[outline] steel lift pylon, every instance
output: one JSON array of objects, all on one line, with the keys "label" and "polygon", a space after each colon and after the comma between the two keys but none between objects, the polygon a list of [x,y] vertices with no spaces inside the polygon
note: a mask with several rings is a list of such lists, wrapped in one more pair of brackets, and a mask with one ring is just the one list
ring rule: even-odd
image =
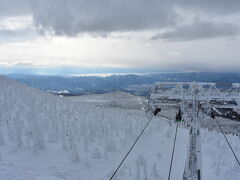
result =
[{"label": "steel lift pylon", "polygon": [[[187,158],[185,163],[185,167],[183,175],[183,180],[202,180],[202,164],[201,145],[200,122],[200,109],[205,112],[209,112],[213,108],[232,108],[238,110],[239,108],[238,104],[233,105],[233,104],[228,102],[236,101],[235,102],[240,103],[240,84],[234,83],[232,87],[228,90],[221,91],[217,88],[215,83],[195,82],[161,82],[155,83],[151,91],[149,103],[149,111],[166,106],[174,106],[180,108],[184,115],[185,120],[190,127],[189,132],[189,143],[187,153]],[[219,103],[212,103],[214,102],[221,102]]]},{"label": "steel lift pylon", "polygon": [[198,102],[199,104],[198,97],[198,90],[196,89],[192,92],[193,94],[192,110],[191,121],[191,125],[189,133],[189,145],[187,158],[183,175],[183,180],[201,180],[202,174],[202,166],[201,147],[201,141],[200,126],[198,114],[199,114]]}]

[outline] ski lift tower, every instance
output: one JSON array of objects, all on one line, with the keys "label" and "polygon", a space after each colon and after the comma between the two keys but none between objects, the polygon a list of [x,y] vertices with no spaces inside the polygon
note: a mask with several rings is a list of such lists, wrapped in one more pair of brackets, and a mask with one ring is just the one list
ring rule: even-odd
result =
[{"label": "ski lift tower", "polygon": [[216,83],[192,82],[161,82],[155,84],[151,91],[149,103],[149,110],[151,111],[157,108],[161,108],[164,106],[176,106],[180,109],[183,114],[184,120],[185,122],[189,122],[190,126],[189,135],[189,143],[187,153],[187,158],[185,164],[185,169],[183,175],[183,180],[202,180],[202,167],[201,146],[200,123],[200,113],[206,113],[207,111],[209,115],[212,108],[230,108],[237,109],[239,105],[230,103],[228,103],[234,101],[237,103],[239,102],[240,92],[240,84],[234,84],[230,89],[225,91],[221,91],[216,88]]}]

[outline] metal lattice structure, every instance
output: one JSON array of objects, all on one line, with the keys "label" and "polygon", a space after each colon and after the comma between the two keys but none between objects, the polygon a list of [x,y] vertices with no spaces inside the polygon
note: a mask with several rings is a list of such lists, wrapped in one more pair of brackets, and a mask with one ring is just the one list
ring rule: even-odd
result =
[{"label": "metal lattice structure", "polygon": [[189,142],[186,162],[185,165],[185,169],[183,175],[183,180],[202,180],[202,168],[201,145],[200,122],[200,111],[208,112],[213,108],[229,108],[238,109],[238,104],[240,104],[240,84],[234,83],[230,89],[226,90],[220,90],[217,88],[215,83],[195,82],[161,82],[159,83],[155,83],[154,87],[151,90],[149,105],[149,110],[153,110],[158,107],[167,106],[173,106],[178,107],[182,111],[184,119],[190,124],[189,137]]}]

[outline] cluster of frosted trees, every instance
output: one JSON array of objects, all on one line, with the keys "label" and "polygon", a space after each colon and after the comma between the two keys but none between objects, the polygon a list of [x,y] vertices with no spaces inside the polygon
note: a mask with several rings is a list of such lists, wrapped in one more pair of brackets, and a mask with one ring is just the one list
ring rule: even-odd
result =
[{"label": "cluster of frosted trees", "polygon": [[[8,144],[13,144],[19,148],[25,148],[32,149],[33,153],[37,153],[47,148],[53,144],[61,144],[63,150],[69,153],[73,162],[83,162],[86,166],[90,166],[89,158],[98,159],[104,158],[108,160],[108,155],[128,146],[140,131],[145,124],[147,119],[144,112],[135,109],[129,110],[120,108],[96,106],[92,104],[77,102],[54,96],[26,86],[4,77],[0,77],[1,90],[0,95],[0,145]],[[83,153],[89,154],[89,156],[82,158]],[[152,129],[157,128],[152,126]]]},{"label": "cluster of frosted trees", "polygon": [[[234,135],[240,137],[240,122],[235,121],[227,119],[221,118],[222,117],[217,117],[219,122],[222,126],[222,129],[223,127],[225,133],[228,134]],[[203,118],[201,123],[202,127],[208,129],[210,131],[216,131],[220,132],[220,130],[215,120],[211,119],[209,116],[205,116],[205,118]]]},{"label": "cluster of frosted trees", "polygon": [[[212,173],[220,177],[225,177],[222,179],[238,179],[240,175],[240,168],[235,159],[224,138],[222,134],[221,134],[216,131],[209,132],[207,129],[202,129],[202,146],[203,158],[203,162],[210,163],[210,166],[212,170]],[[239,140],[238,136],[233,136],[229,133],[227,136],[233,149],[238,157],[240,156],[240,149]],[[211,161],[209,161],[210,159],[211,157]]]},{"label": "cluster of frosted trees", "polygon": [[[114,138],[120,138],[121,146],[125,144],[127,138],[131,138],[138,131],[142,124],[137,122],[137,117],[139,117],[139,112],[130,111],[130,114],[122,113],[120,109],[115,108],[110,111],[102,107],[97,107],[91,104],[82,103],[71,101],[43,93],[35,89],[30,88],[11,80],[1,77],[0,106],[0,144],[4,144],[7,142],[15,143],[18,148],[24,147],[31,148],[34,152],[45,149],[48,144],[53,143],[62,143],[63,149],[72,153],[73,161],[79,161],[79,151],[82,150],[87,151],[92,149],[92,144],[104,145],[105,153],[116,150],[117,146]],[[93,155],[96,159],[96,153],[98,146],[92,150],[94,150]],[[128,121],[131,117],[132,121]]]},{"label": "cluster of frosted trees", "polygon": [[[115,174],[114,180],[128,179],[135,180],[156,180],[163,179],[159,172],[158,172],[160,167],[158,166],[156,162],[154,162],[149,165],[147,162],[147,161],[144,156],[140,155],[139,155],[135,162],[131,165],[125,166],[122,167],[116,175]],[[111,173],[108,175],[111,176]]]}]

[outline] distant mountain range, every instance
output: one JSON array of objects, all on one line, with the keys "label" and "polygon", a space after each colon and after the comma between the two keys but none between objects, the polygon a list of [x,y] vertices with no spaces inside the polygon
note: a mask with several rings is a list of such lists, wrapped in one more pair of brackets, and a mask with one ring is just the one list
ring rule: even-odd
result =
[{"label": "distant mountain range", "polygon": [[187,82],[191,81],[204,82],[215,82],[219,87],[223,88],[227,88],[233,83],[240,83],[240,73],[222,73],[200,72],[194,73],[188,72],[186,73],[153,73],[138,75],[133,74],[121,75],[113,75],[105,77],[95,76],[51,76],[35,75],[11,74],[7,75],[8,77],[16,80],[29,86],[40,89],[45,91],[49,91],[55,94],[62,95],[79,95],[86,94],[114,92],[114,91],[129,92],[135,94],[147,96],[151,85],[156,82],[164,82],[168,81],[173,82]]}]

